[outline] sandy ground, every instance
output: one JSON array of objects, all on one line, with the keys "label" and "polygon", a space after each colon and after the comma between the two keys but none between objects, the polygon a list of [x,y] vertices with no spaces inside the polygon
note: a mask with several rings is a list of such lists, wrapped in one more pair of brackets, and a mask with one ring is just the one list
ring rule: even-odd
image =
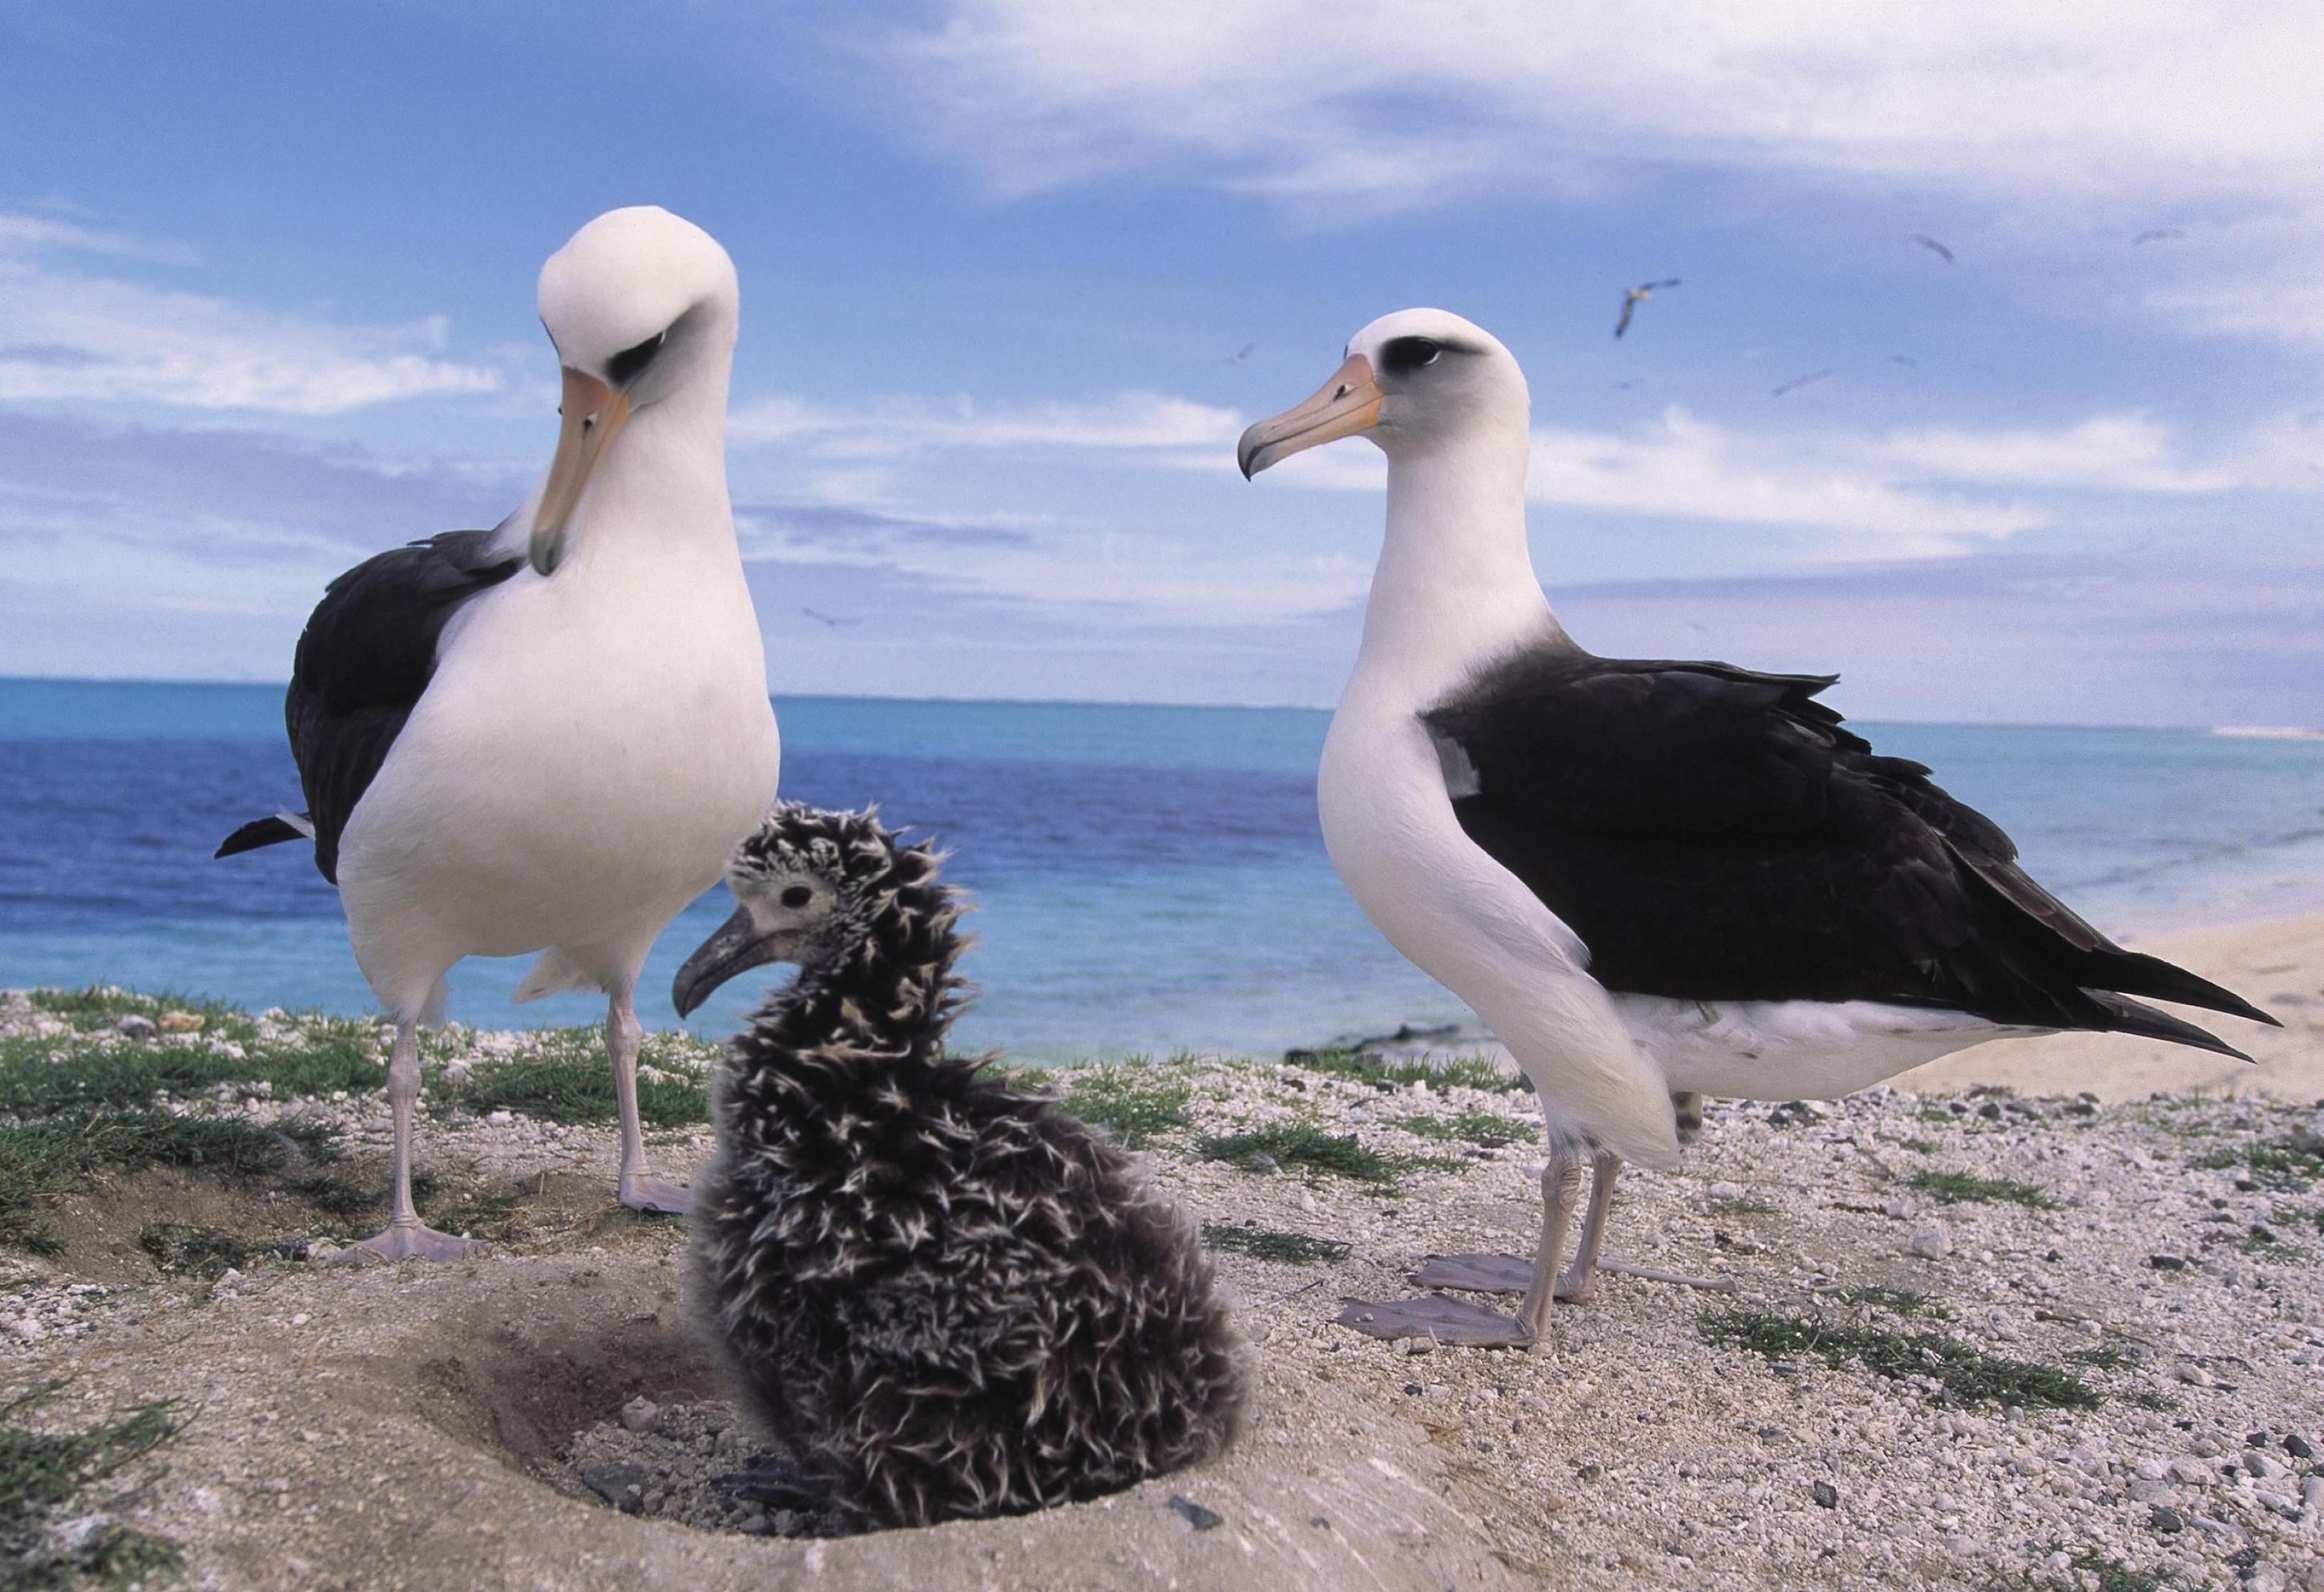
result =
[{"label": "sandy ground", "polygon": [[[1410,1296],[1409,1272],[1436,1252],[1525,1252],[1536,1217],[1531,1100],[1520,1091],[1357,1078],[1305,1066],[1204,1060],[1111,1074],[1114,1095],[1158,1113],[1153,1174],[1208,1226],[1344,1245],[1295,1261],[1218,1250],[1257,1385],[1250,1433],[1224,1460],[1097,1503],[1020,1519],[831,1541],[768,1537],[755,1511],[706,1507],[706,1494],[770,1439],[735,1427],[690,1310],[683,1228],[611,1206],[612,1134],[447,1107],[428,1117],[421,1162],[465,1199],[500,1201],[499,1241],[457,1264],[351,1271],[270,1254],[212,1282],[158,1273],[134,1238],[156,1217],[231,1226],[261,1240],[314,1219],[292,1199],[181,1171],[105,1180],[55,1213],[69,1243],[57,1259],[0,1258],[0,1390],[69,1378],[44,1421],[72,1423],[136,1399],[177,1397],[190,1422],[157,1458],[134,1523],[179,1545],[197,1588],[1230,1588],[1234,1589],[1956,1587],[2019,1591],[2324,1587],[2324,919],[2300,919],[2158,943],[2280,1012],[2282,1032],[2235,1025],[2261,1066],[2182,1063],[2132,1041],[2034,1041],[1956,1059],[1956,1079],[2007,1078],[2034,1099],[1919,1079],[1827,1108],[1716,1104],[1681,1173],[1624,1176],[1609,1254],[1719,1283],[1721,1292],[1612,1275],[1539,1352],[1461,1351],[1370,1339],[1333,1322],[1342,1299]],[[1392,1162],[1386,1182],[1203,1155],[1202,1136],[1294,1125],[1352,1138]],[[290,1103],[222,1091],[183,1109],[333,1121],[374,1174],[385,1148],[377,1097]],[[1944,1356],[1961,1353],[2076,1379],[2088,1408],[1948,1393]],[[1736,1343],[1717,1322],[1743,1322],[1810,1324],[1794,1345]],[[681,1172],[709,1148],[702,1131],[657,1134],[656,1156]],[[507,1054],[512,1035],[454,1032],[438,1056]],[[2013,1184],[2031,1203],[1960,1194],[1960,1175]]]},{"label": "sandy ground", "polygon": [[2173,960],[2242,995],[2278,1018],[2285,1026],[2272,1030],[2238,1019],[2183,1008],[2173,1008],[2253,1056],[2251,1064],[2155,1041],[2098,1034],[2061,1035],[1976,1047],[1918,1069],[1895,1081],[1899,1088],[1943,1090],[1981,1084],[2006,1086],[2028,1094],[2068,1094],[2087,1090],[2112,1102],[2199,1089],[2264,1094],[2282,1100],[2324,1100],[2324,912],[2185,930],[2135,943],[2135,948]]}]

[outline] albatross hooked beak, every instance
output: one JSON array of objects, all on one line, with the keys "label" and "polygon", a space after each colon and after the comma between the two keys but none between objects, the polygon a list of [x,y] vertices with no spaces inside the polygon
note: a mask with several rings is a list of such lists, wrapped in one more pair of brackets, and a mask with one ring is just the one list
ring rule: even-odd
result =
[{"label": "albatross hooked beak", "polygon": [[628,418],[632,407],[630,398],[595,377],[567,366],[563,370],[560,434],[530,540],[530,561],[540,575],[552,574],[562,559],[567,526],[593,472],[605,448]]},{"label": "albatross hooked beak", "polygon": [[1237,460],[1247,479],[1287,456],[1333,440],[1367,431],[1379,422],[1383,396],[1367,356],[1353,354],[1315,393],[1290,410],[1250,426],[1240,440]]},{"label": "albatross hooked beak", "polygon": [[717,987],[751,967],[788,958],[788,934],[762,934],[748,908],[740,908],[708,939],[689,956],[673,979],[671,1001],[681,1018],[691,1014]]}]

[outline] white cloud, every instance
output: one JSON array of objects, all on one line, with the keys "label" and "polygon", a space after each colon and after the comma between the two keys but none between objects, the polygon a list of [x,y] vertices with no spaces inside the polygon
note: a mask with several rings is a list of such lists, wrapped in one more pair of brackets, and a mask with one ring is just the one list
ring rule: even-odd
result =
[{"label": "white cloud", "polygon": [[783,396],[765,397],[737,409],[729,419],[730,437],[741,445],[782,443],[822,458],[885,458],[945,449],[1027,450],[1065,447],[1114,452],[1155,453],[1216,447],[1231,451],[1243,422],[1232,410],[1151,393],[1126,392],[1095,402],[1051,402],[1015,406],[980,403],[964,396],[945,402],[899,398],[847,410]]},{"label": "white cloud", "polygon": [[2172,429],[2143,413],[2098,415],[2068,427],[2047,430],[1981,430],[1932,428],[1893,431],[1866,450],[1873,457],[1919,478],[1984,485],[2057,486],[2169,494],[2213,492],[2257,484],[2245,474],[2222,465],[2198,466],[2184,462]]},{"label": "white cloud", "polygon": [[440,317],[401,327],[351,326],[241,304],[226,300],[59,267],[52,256],[73,251],[175,263],[184,258],[161,246],[32,216],[0,214],[0,401],[64,400],[145,403],[188,408],[323,414],[421,395],[489,393],[503,384],[496,370],[443,358],[447,327]]},{"label": "white cloud", "polygon": [[[874,39],[867,102],[885,105],[902,135],[1006,196],[1131,174],[1195,181],[1272,198],[1324,221],[1509,190],[1582,196],[1623,190],[1677,170],[1748,178],[1763,214],[1771,181],[1845,190],[1892,217],[1901,202],[1964,213],[1986,251],[2033,265],[2022,287],[2074,314],[2113,306],[2198,330],[2324,347],[2324,296],[2312,269],[2324,242],[2324,97],[2315,93],[2324,11],[2294,4],[2126,6],[2099,0],[1880,7],[1849,0],[1678,0],[1646,7],[1620,0],[1183,0],[1168,6],[1100,6],[1078,0],[939,0],[932,23]],[[2175,247],[2181,282],[2153,287],[2151,250],[2131,258],[2127,238],[2166,216],[2187,235]]]}]

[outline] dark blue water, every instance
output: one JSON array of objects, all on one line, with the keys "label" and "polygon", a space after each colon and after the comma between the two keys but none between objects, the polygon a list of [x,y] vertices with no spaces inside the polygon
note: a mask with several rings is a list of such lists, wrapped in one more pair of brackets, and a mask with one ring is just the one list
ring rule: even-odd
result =
[{"label": "dark blue water", "polygon": [[[966,965],[985,990],[961,1038],[1043,1059],[1200,1047],[1264,1051],[1338,1032],[1462,1015],[1462,1008],[1387,949],[1339,889],[1317,838],[1312,778],[1328,716],[1305,711],[802,699],[780,700],[786,797],[840,807],[879,801],[890,821],[925,827],[955,852],[948,873],[977,894],[979,945]],[[0,681],[0,984],[111,982],[210,995],[246,1004],[367,1011],[372,1001],[347,949],[336,897],[299,845],[213,862],[215,842],[244,819],[298,801],[275,688]],[[2101,924],[2129,930],[2324,904],[2324,744],[2218,738],[2190,732],[1897,726],[1876,730],[1881,747],[1932,763],[1948,786],[2010,828],[2039,875]],[[598,1003],[568,995],[519,1009],[507,1001],[528,962],[474,960],[453,972],[454,1015],[483,1025],[593,1021]],[[677,964],[726,913],[723,893],[712,893],[666,931],[647,970],[640,1007],[649,1023],[674,1023],[666,991]],[[696,1017],[704,1032],[733,1028],[761,987],[746,975]]]}]

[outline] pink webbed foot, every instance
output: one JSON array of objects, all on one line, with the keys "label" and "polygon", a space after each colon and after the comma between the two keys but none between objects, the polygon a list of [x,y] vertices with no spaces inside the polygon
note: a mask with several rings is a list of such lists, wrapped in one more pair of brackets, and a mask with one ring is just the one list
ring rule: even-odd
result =
[{"label": "pink webbed foot", "polygon": [[415,1220],[393,1223],[374,1237],[346,1247],[331,1257],[330,1263],[346,1265],[409,1260],[442,1261],[455,1259],[480,1246],[478,1242],[434,1230]]},{"label": "pink webbed foot", "polygon": [[683,1215],[690,1211],[692,1204],[691,1189],[648,1174],[637,1173],[623,1177],[619,1184],[618,1197],[622,1205],[641,1212]]}]

